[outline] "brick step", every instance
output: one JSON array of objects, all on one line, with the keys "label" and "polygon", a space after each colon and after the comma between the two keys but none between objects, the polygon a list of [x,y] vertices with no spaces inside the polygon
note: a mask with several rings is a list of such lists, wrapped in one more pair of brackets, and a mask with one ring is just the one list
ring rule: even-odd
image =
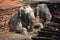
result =
[{"label": "brick step", "polygon": [[60,26],[60,24],[59,23],[51,22],[46,25],[54,27]]},{"label": "brick step", "polygon": [[51,36],[55,33],[46,31],[40,31],[42,32],[38,32],[38,36],[41,37],[53,37]]},{"label": "brick step", "polygon": [[57,37],[54,39],[59,40],[60,40],[60,37]]},{"label": "brick step", "polygon": [[51,29],[41,29],[41,31],[46,31],[53,32],[53,30]]},{"label": "brick step", "polygon": [[44,34],[47,30],[47,34],[48,33],[52,32],[53,34],[54,35],[60,37],[60,30],[55,30],[45,29],[41,29],[40,35],[42,31]]},{"label": "brick step", "polygon": [[53,38],[43,37],[32,37],[33,40],[51,40]]}]

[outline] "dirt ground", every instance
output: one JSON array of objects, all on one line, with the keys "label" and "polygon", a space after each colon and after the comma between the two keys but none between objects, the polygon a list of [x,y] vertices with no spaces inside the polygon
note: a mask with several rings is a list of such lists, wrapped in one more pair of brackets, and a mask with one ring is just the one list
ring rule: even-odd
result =
[{"label": "dirt ground", "polygon": [[31,35],[27,34],[28,35],[18,34],[9,33],[1,35],[0,36],[0,40],[31,40]]}]

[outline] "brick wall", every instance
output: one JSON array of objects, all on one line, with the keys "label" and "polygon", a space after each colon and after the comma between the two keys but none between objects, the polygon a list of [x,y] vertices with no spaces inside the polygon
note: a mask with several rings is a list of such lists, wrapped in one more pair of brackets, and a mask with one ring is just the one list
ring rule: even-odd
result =
[{"label": "brick wall", "polygon": [[2,0],[4,1],[1,0],[0,3],[0,34],[9,32],[9,23],[11,18],[17,11],[20,6],[22,6],[22,3],[20,1],[16,0]]},{"label": "brick wall", "polygon": [[17,12],[18,8],[14,8],[16,9],[10,9],[1,11],[0,14],[0,34],[3,33],[5,33],[9,31],[9,23],[12,16]]}]

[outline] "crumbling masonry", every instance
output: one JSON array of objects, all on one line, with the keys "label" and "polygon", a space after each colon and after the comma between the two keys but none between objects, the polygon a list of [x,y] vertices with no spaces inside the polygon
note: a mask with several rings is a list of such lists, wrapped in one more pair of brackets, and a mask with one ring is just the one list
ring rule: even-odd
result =
[{"label": "crumbling masonry", "polygon": [[0,3],[0,34],[9,32],[9,26],[10,18],[16,13],[18,9],[21,5],[23,3],[19,3],[21,2],[17,0],[2,0],[4,1],[1,0]]}]

